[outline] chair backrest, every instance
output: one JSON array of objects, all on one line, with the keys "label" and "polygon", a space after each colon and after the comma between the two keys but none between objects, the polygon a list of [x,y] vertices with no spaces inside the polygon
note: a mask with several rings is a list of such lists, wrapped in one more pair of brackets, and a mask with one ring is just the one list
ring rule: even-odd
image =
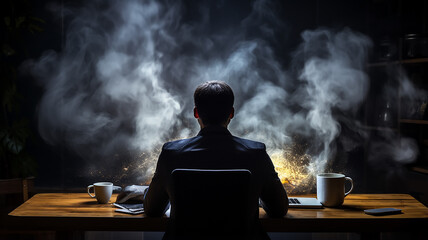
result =
[{"label": "chair backrest", "polygon": [[35,192],[34,191],[34,177],[29,177],[31,178],[20,179],[22,178],[8,179],[1,179],[0,182],[0,195],[7,194],[22,194],[22,202],[18,203],[20,204],[23,202],[27,201],[29,197],[29,193]]},{"label": "chair backrest", "polygon": [[203,236],[205,240],[214,237],[238,236],[243,237],[249,234],[254,226],[254,222],[258,220],[258,201],[256,195],[252,193],[251,182],[251,171],[244,169],[218,170],[184,169],[175,169],[172,173],[172,196],[170,196],[172,229],[176,236],[185,236],[189,238]]}]

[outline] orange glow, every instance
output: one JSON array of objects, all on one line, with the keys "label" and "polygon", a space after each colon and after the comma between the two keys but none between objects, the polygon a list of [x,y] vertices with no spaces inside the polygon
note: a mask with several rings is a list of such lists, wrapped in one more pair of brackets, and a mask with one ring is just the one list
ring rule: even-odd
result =
[{"label": "orange glow", "polygon": [[[312,160],[311,156],[303,152],[306,150],[297,144],[291,144],[290,146],[286,146],[282,149],[268,150],[268,152],[274,165],[280,179],[287,193],[296,194],[310,193],[315,183],[314,173],[308,169],[308,167]],[[123,167],[119,179],[129,176],[131,174],[137,176],[139,184],[149,185],[155,170],[159,153],[161,149],[155,149],[157,150],[149,153],[140,153],[132,163]]]},{"label": "orange glow", "polygon": [[307,166],[311,159],[311,156],[307,154],[300,154],[296,153],[291,149],[287,149],[285,150],[277,150],[271,153],[270,156],[280,179],[286,190],[290,193],[306,192],[311,189],[313,180],[310,173],[308,173]]}]

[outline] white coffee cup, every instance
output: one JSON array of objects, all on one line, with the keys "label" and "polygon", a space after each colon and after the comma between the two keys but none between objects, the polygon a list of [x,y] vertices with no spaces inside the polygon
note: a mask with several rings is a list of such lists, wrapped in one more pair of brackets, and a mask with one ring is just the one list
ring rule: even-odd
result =
[{"label": "white coffee cup", "polygon": [[[345,175],[337,173],[322,173],[317,175],[317,198],[324,206],[329,207],[336,207],[342,205],[346,196],[353,190],[353,181],[350,177],[346,177]],[[349,191],[345,193],[345,180],[350,181],[351,187]]]},{"label": "white coffee cup", "polygon": [[[112,195],[113,190],[120,189],[122,189],[121,188],[117,186],[113,186],[113,183],[109,182],[97,182],[87,187],[87,191],[89,195],[90,196],[97,199],[98,203],[105,204],[103,203],[108,203]],[[91,194],[90,189],[93,188],[94,188],[94,195]]]}]

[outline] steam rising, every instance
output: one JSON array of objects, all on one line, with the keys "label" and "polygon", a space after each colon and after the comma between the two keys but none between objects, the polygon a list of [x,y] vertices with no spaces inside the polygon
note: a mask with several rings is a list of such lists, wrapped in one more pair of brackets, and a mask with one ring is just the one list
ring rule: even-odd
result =
[{"label": "steam rising", "polygon": [[[400,173],[402,170],[401,165],[412,163],[417,159],[419,152],[419,148],[416,141],[414,139],[405,137],[393,131],[383,131],[378,136],[379,140],[373,142],[370,147],[370,154],[369,159],[373,166],[374,167],[383,170],[388,169],[390,175],[395,172]],[[427,102],[426,98],[428,94],[426,90],[416,88],[406,74],[403,68],[397,66],[397,68],[389,70],[390,75],[390,80],[398,86],[401,99],[397,99],[397,89],[387,84],[383,90],[385,92],[384,96],[387,100],[396,102],[401,101],[400,118],[417,118],[423,116],[418,116],[420,107],[423,102]]]},{"label": "steam rising", "polygon": [[[51,145],[64,145],[73,150],[91,164],[96,157],[113,155],[125,149],[135,157],[131,166],[125,166],[124,170],[132,169],[142,182],[151,178],[160,148],[165,141],[194,136],[199,131],[192,114],[194,89],[199,83],[216,79],[226,81],[234,89],[236,97],[236,115],[229,128],[233,134],[266,143],[270,155],[286,156],[285,150],[297,135],[305,139],[303,154],[308,154],[307,174],[312,175],[325,170],[329,160],[334,157],[334,142],[341,130],[334,113],[338,110],[347,121],[354,122],[355,113],[366,96],[369,80],[364,70],[371,41],[367,37],[348,29],[333,31],[325,29],[309,30],[302,33],[302,43],[294,53],[291,69],[286,69],[279,62],[268,40],[274,36],[274,25],[281,24],[279,19],[273,24],[262,24],[264,20],[273,23],[276,18],[270,11],[267,1],[256,1],[250,14],[234,26],[224,26],[220,30],[213,28],[208,9],[200,7],[201,17],[196,21],[185,22],[182,18],[186,8],[177,1],[168,5],[157,1],[88,1],[85,7],[74,10],[71,23],[67,31],[66,44],[62,52],[47,51],[39,60],[27,62],[27,66],[45,88],[45,92],[39,106],[39,130],[42,137]],[[248,29],[257,25],[265,36],[258,38],[248,38]],[[404,153],[407,160],[412,155]]]},{"label": "steam rising", "polygon": [[333,115],[332,110],[337,109],[346,112],[349,117],[356,111],[366,95],[368,87],[368,76],[364,71],[365,63],[367,62],[368,50],[371,45],[371,41],[366,37],[360,34],[355,33],[348,29],[335,34],[326,30],[312,31],[305,31],[302,36],[304,41],[301,47],[301,53],[305,59],[305,62],[299,78],[304,84],[299,90],[299,95],[294,99],[301,100],[301,106],[308,111],[306,115],[306,120],[311,129],[311,134],[315,136],[315,141],[311,145],[318,148],[319,155],[315,158],[310,167],[316,169],[316,173],[324,171],[327,161],[331,159],[330,145],[340,132],[340,126]]}]

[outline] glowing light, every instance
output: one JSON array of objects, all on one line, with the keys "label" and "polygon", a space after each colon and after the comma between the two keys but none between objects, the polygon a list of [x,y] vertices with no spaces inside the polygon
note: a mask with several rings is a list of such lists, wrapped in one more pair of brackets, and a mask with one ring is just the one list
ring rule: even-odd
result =
[{"label": "glowing light", "polygon": [[[312,160],[311,156],[305,153],[305,148],[297,144],[292,144],[281,149],[269,150],[268,152],[274,165],[280,179],[287,192],[292,194],[309,193],[313,190],[315,172],[309,167]],[[151,178],[153,175],[156,167],[156,163],[161,149],[159,147],[156,151],[150,152],[141,152],[131,164],[123,167],[122,177],[129,176],[129,174],[133,174],[141,184],[146,185],[150,184]]]},{"label": "glowing light", "polygon": [[296,151],[299,146],[294,145],[283,150],[275,150],[270,153],[270,156],[280,179],[288,193],[302,193],[310,191],[313,185],[313,174],[309,171],[307,167],[311,160],[311,156],[307,154]]}]

